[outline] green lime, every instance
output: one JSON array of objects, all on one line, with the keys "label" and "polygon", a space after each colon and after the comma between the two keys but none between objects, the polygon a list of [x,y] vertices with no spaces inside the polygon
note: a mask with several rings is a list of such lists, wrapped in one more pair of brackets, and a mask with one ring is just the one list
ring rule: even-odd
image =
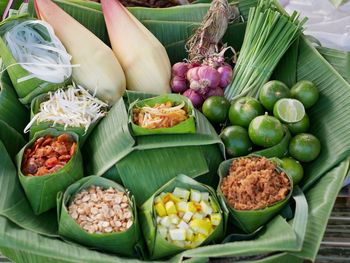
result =
[{"label": "green lime", "polygon": [[211,96],[205,100],[202,106],[202,111],[209,121],[213,123],[222,123],[226,121],[228,113],[228,111],[230,107],[230,103],[225,97],[219,96]]},{"label": "green lime", "polygon": [[317,88],[311,81],[303,80],[295,84],[291,89],[291,93],[292,97],[300,101],[304,106],[307,109],[311,107],[316,103],[319,98],[319,92]]},{"label": "green lime", "polygon": [[294,123],[291,123],[287,124],[287,126],[290,132],[295,135],[295,134],[304,133],[308,131],[310,124],[309,118],[307,114],[305,114],[303,118],[298,122]]},{"label": "green lime", "polygon": [[284,134],[284,130],[282,125],[280,121],[274,117],[266,115],[262,115],[257,117],[252,120],[249,126],[248,132],[249,136],[253,143],[259,146],[265,147],[271,147],[279,143],[283,138]]},{"label": "green lime", "polygon": [[263,114],[264,110],[260,102],[257,100],[251,97],[243,97],[233,102],[229,110],[229,119],[232,125],[237,125],[247,128],[252,120],[256,117]]},{"label": "green lime", "polygon": [[292,138],[289,145],[289,152],[292,157],[302,162],[309,162],[315,160],[318,156],[320,152],[321,148],[321,146],[320,142],[314,135],[306,133],[301,133]]},{"label": "green lime", "polygon": [[232,157],[235,157],[247,155],[251,150],[252,148],[252,143],[250,139],[249,138],[247,130],[245,128],[238,126],[229,126],[224,129],[220,135],[221,138],[225,146],[227,154]]},{"label": "green lime", "polygon": [[291,93],[289,89],[283,82],[275,80],[274,80],[267,82],[261,89],[259,95],[259,99],[261,103],[267,110],[272,111],[274,105],[279,99],[284,98],[289,98],[291,97]]},{"label": "green lime", "polygon": [[281,168],[286,172],[288,176],[292,178],[293,182],[293,185],[296,185],[302,180],[304,173],[302,165],[296,160],[290,157],[284,157],[286,158],[282,158],[280,164]]},{"label": "green lime", "polygon": [[305,114],[305,109],[302,103],[295,99],[291,99],[285,98],[277,101],[274,106],[273,112],[274,116],[278,118],[280,120],[285,123],[295,123],[301,121]]}]

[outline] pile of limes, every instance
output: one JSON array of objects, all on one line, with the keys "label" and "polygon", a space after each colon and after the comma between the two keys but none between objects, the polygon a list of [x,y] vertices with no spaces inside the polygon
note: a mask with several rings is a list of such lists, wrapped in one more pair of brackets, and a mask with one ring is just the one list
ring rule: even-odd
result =
[{"label": "pile of limes", "polygon": [[[294,183],[298,183],[302,179],[303,173],[303,169],[299,162],[311,162],[317,158],[321,149],[320,141],[313,135],[308,132],[310,121],[306,111],[316,103],[319,97],[319,91],[312,82],[304,80],[298,82],[290,90],[282,81],[272,80],[265,84],[261,89],[259,95],[259,100],[251,97],[242,97],[230,103],[224,97],[214,96],[208,98],[204,103],[202,109],[204,115],[215,125],[229,122],[231,126],[226,126],[221,132],[220,136],[225,146],[228,157],[237,157],[246,155],[254,152],[259,153],[263,153],[265,149],[270,149],[269,153],[273,152],[276,148],[276,157],[279,157],[279,163],[293,178]],[[281,155],[277,150],[282,143],[286,139],[290,140],[282,144],[286,146]],[[295,137],[291,138],[290,133]]]}]

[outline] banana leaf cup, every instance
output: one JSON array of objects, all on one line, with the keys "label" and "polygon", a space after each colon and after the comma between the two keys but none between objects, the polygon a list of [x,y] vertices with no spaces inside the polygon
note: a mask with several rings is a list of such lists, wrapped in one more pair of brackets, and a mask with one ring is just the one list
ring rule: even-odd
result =
[{"label": "banana leaf cup", "polygon": [[[71,81],[71,76],[67,77],[63,82],[59,83],[53,83],[34,77],[30,77],[31,73],[22,67],[15,58],[7,46],[6,42],[3,38],[5,34],[8,30],[22,22],[27,21],[31,19],[22,15],[16,19],[16,17],[12,17],[0,23],[0,55],[6,68],[19,98],[20,102],[23,104],[29,104],[33,98],[40,94],[45,93],[49,91],[53,91],[67,84]],[[36,25],[32,27],[32,28],[42,35],[46,39],[50,37],[47,29],[40,25]]]},{"label": "banana leaf cup", "polygon": [[[56,130],[63,131],[73,132],[77,134],[79,136],[79,140],[81,147],[82,147],[85,141],[91,132],[95,127],[98,124],[99,120],[97,120],[97,121],[91,124],[87,130],[85,130],[85,127],[76,127],[66,126],[58,123],[54,124],[52,121],[38,122],[39,121],[34,122],[29,131],[29,138],[32,139],[37,132],[43,131],[49,128],[55,128]],[[40,104],[48,99],[49,99],[49,95],[46,93],[47,94],[42,94],[34,98],[31,103],[31,110],[30,114],[31,120],[40,110]]]},{"label": "banana leaf cup", "polygon": [[[279,213],[289,201],[292,195],[293,189],[293,183],[291,178],[285,173],[288,178],[290,185],[290,189],[288,195],[284,199],[277,202],[271,205],[261,209],[247,210],[239,210],[234,208],[229,205],[221,189],[221,186],[224,178],[229,174],[229,170],[231,165],[233,161],[242,158],[255,158],[261,156],[255,155],[251,155],[249,156],[229,159],[221,163],[218,169],[218,173],[220,178],[219,184],[217,190],[217,195],[221,205],[224,209],[229,211],[229,219],[232,224],[238,227],[247,233],[252,233],[260,227],[264,225],[271,219]],[[279,173],[283,172],[283,169],[276,165],[276,171]]]},{"label": "banana leaf cup", "polygon": [[[150,98],[136,101],[130,104],[129,109],[129,122],[133,131],[134,135],[138,136],[142,135],[163,134],[174,134],[195,133],[196,129],[195,124],[194,113],[194,109],[192,104],[190,100],[182,95],[176,94],[168,94]],[[140,108],[144,106],[152,107],[158,103],[165,103],[170,101],[176,105],[185,102],[185,110],[187,111],[188,117],[187,119],[172,127],[166,128],[153,128],[155,129],[144,128],[134,123],[133,118],[133,110],[136,108]]]},{"label": "banana leaf cup", "polygon": [[[56,199],[57,193],[64,190],[73,183],[83,177],[83,162],[81,153],[79,147],[79,138],[75,133],[58,131],[54,129],[46,129],[48,130],[37,133],[33,139],[29,143],[25,145],[17,155],[16,160],[19,179],[29,201],[35,214],[40,214],[49,210],[56,206]],[[37,139],[46,135],[50,135],[56,137],[66,132],[77,144],[75,151],[69,161],[59,170],[53,173],[40,176],[27,176],[22,173],[22,163],[25,150],[33,145]]]},{"label": "banana leaf cup", "polygon": [[187,249],[171,243],[161,236],[157,229],[156,212],[154,208],[154,201],[157,196],[163,192],[172,192],[177,187],[183,188],[187,190],[192,189],[200,191],[209,192],[211,199],[217,207],[218,211],[221,215],[221,220],[214,230],[201,245],[205,245],[218,240],[223,237],[225,229],[226,216],[220,206],[214,190],[208,186],[200,183],[185,175],[178,175],[156,191],[140,208],[140,218],[142,230],[148,247],[149,255],[151,259],[158,259],[176,254],[186,250]]},{"label": "banana leaf cup", "polygon": [[104,189],[111,187],[120,191],[125,192],[127,191],[120,185],[108,179],[96,176],[90,176],[81,179],[67,188],[67,190],[63,193],[59,193],[57,197],[58,218],[59,226],[59,234],[64,237],[76,242],[87,246],[91,248],[98,249],[107,252],[116,253],[121,255],[130,257],[135,256],[142,256],[142,238],[140,232],[136,206],[134,197],[127,192],[129,205],[132,211],[132,217],[133,223],[128,229],[122,232],[106,233],[99,234],[86,232],[69,214],[67,206],[72,202],[75,195],[84,189],[86,189],[92,186],[99,186]]}]

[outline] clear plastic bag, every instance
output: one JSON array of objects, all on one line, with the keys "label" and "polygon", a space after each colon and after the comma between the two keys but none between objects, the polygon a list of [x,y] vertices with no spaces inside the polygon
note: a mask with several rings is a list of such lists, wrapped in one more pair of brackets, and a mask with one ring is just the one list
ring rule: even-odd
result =
[{"label": "clear plastic bag", "polygon": [[287,12],[291,13],[295,10],[299,11],[302,17],[308,17],[309,19],[306,25],[305,35],[311,35],[319,40],[323,46],[348,51],[350,51],[350,1],[347,1],[342,5],[337,8],[331,0],[281,0],[282,5],[284,5]]}]

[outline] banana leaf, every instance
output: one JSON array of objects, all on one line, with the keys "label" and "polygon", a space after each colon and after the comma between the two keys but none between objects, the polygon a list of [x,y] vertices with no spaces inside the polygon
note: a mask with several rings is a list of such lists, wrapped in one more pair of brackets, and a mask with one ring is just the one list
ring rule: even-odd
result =
[{"label": "banana leaf", "polygon": [[[129,105],[128,116],[129,114],[129,122],[131,125],[133,133],[138,136],[140,135],[163,134],[174,134],[191,133],[195,133],[195,129],[194,110],[193,106],[190,100],[187,98],[178,94],[166,94],[168,95],[163,95],[138,101],[135,101]],[[141,108],[145,106],[153,107],[158,103],[166,103],[170,101],[175,106],[185,102],[184,110],[185,109],[188,115],[188,118],[180,123],[172,127],[166,128],[160,128],[152,129],[144,128],[134,123],[133,118],[133,110],[137,108]]]},{"label": "banana leaf", "polygon": [[20,150],[26,143],[26,142],[23,137],[22,134],[18,133],[15,129],[10,126],[5,122],[1,120],[0,121],[0,140],[3,144],[12,160],[15,160],[15,157]]},{"label": "banana leaf", "polygon": [[[43,131],[49,128],[55,128],[56,130],[63,131],[73,132],[77,134],[79,137],[80,144],[82,148],[82,146],[89,135],[98,123],[99,120],[90,125],[87,131],[85,131],[85,127],[65,127],[65,125],[59,124],[55,124],[55,126],[53,122],[45,121],[47,122],[39,122],[37,121],[31,126],[30,131],[29,138],[32,139],[37,132]],[[43,94],[34,98],[31,103],[31,111],[30,109],[31,120],[40,110],[40,104],[45,101],[49,98],[49,94]]]},{"label": "banana leaf", "polygon": [[324,47],[317,47],[317,51],[337,70],[348,83],[350,83],[350,52],[332,49]]},{"label": "banana leaf", "polygon": [[[228,176],[230,167],[233,161],[238,158],[234,158],[225,161],[221,163],[218,169],[218,173],[220,177],[219,186],[218,184],[217,193],[218,197],[222,206],[229,211],[231,222],[235,225],[240,228],[247,233],[251,233],[255,231],[263,225],[280,212],[283,207],[288,203],[293,191],[293,184],[291,179],[287,174],[291,187],[291,189],[285,199],[263,209],[253,210],[238,210],[231,207],[230,206],[221,190],[221,185],[223,181],[224,177]],[[281,168],[277,167],[276,171],[281,172],[282,170]],[[307,207],[303,212],[306,213]]]},{"label": "banana leaf", "polygon": [[28,119],[29,115],[27,109],[19,102],[15,91],[13,87],[9,76],[7,71],[2,71],[0,78],[0,119],[15,129],[20,133],[22,133]]},{"label": "banana leaf", "polygon": [[[35,214],[38,215],[51,209],[56,206],[56,197],[57,193],[64,190],[71,184],[83,177],[83,165],[78,136],[74,133],[58,131],[54,129],[47,129],[46,131],[38,132],[35,136],[18,154],[16,158],[17,171],[20,182],[23,188]],[[57,172],[41,176],[27,176],[22,173],[22,161],[25,150],[33,144],[37,139],[46,135],[50,135],[56,137],[64,133],[68,133],[77,144],[75,152],[71,158],[65,166]]]},{"label": "banana leaf", "polygon": [[146,241],[151,259],[156,259],[176,254],[186,249],[170,243],[163,238],[157,231],[156,213],[154,210],[154,199],[163,192],[172,192],[177,187],[189,190],[192,189],[204,192],[209,192],[211,199],[220,210],[221,218],[220,224],[215,229],[202,244],[206,244],[219,239],[222,237],[224,230],[224,213],[221,209],[217,198],[216,197],[215,192],[211,187],[201,184],[189,177],[184,175],[178,175],[156,191],[140,208],[140,219],[144,236],[146,237]]},{"label": "banana leaf", "polygon": [[135,256],[140,254],[140,246],[142,246],[142,242],[140,232],[136,206],[133,196],[129,196],[129,205],[132,210],[133,218],[133,223],[131,227],[124,232],[103,234],[91,234],[82,229],[70,215],[69,215],[67,207],[73,199],[75,194],[94,185],[95,186],[99,186],[105,189],[111,187],[120,191],[125,192],[125,189],[120,185],[105,178],[93,176],[89,176],[81,179],[68,187],[66,191],[58,194],[57,203],[58,210],[59,232],[60,235],[69,239],[85,245],[88,247],[98,249],[103,251],[115,253],[126,256]]},{"label": "banana leaf", "polygon": [[[10,19],[3,21],[0,25],[0,54],[3,62],[6,67],[8,73],[19,98],[20,102],[24,104],[29,104],[33,98],[40,94],[55,90],[62,86],[70,82],[70,78],[68,78],[62,83],[50,83],[35,77],[27,79],[27,77],[31,75],[31,73],[24,69],[16,60],[7,46],[3,37],[6,31],[19,23],[24,21],[29,18],[20,18],[16,19],[11,17]],[[45,29],[41,28],[40,30],[45,34]]]}]

